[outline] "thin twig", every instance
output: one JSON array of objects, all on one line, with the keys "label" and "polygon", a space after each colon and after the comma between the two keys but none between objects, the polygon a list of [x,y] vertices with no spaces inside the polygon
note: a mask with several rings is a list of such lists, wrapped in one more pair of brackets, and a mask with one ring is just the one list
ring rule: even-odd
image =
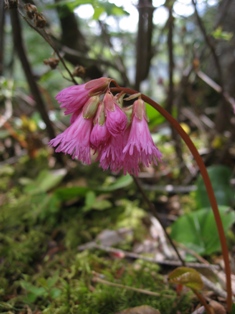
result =
[{"label": "thin twig", "polygon": [[0,76],[1,76],[3,72],[3,68],[4,50],[4,32],[5,18],[4,1],[0,1]]},{"label": "thin twig", "polygon": [[214,45],[212,41],[212,38],[208,36],[204,25],[200,16],[197,9],[196,1],[194,0],[192,0],[192,3],[194,7],[195,13],[196,18],[200,29],[204,39],[206,43],[209,48],[211,53],[214,60],[215,65],[218,73],[218,77],[222,90],[224,90],[223,82],[223,78],[222,71],[219,59],[216,53],[216,51]]},{"label": "thin twig", "polygon": [[60,61],[63,65],[65,69],[68,73],[70,77],[72,82],[76,85],[78,84],[73,76],[71,72],[67,66],[64,60],[61,56],[58,50],[54,44],[51,38],[45,29],[40,29],[34,26],[30,20],[25,16],[22,9],[23,6],[20,1],[19,3],[18,10],[19,13],[24,19],[32,29],[33,29],[43,37],[46,42],[50,45],[55,52],[58,57]]},{"label": "thin twig", "polygon": [[[166,108],[169,113],[172,114],[175,106],[174,99],[175,86],[174,85],[174,69],[175,65],[174,56],[174,44],[173,40],[174,34],[174,23],[173,8],[173,1],[168,7],[168,15],[169,13],[168,20],[167,24],[168,26],[167,45],[168,57],[168,77],[169,85],[167,95],[167,99]],[[171,126],[171,133],[174,144],[174,147],[176,155],[180,165],[182,165],[182,167],[181,176],[185,176],[185,175],[187,168],[186,169],[185,163],[183,159],[182,149],[182,145],[179,134],[177,133],[175,129]],[[177,112],[179,112],[178,109]]]},{"label": "thin twig", "polygon": [[[91,247],[94,248],[99,249],[106,252],[113,253],[120,253],[124,256],[122,257],[127,257],[135,259],[140,259],[148,262],[175,267],[182,266],[180,265],[182,264],[177,261],[164,260],[164,261],[159,260],[141,255],[131,252],[125,251],[111,247],[104,246],[96,244],[95,244]],[[218,287],[215,283],[211,281],[206,277],[204,275],[200,274],[202,280],[205,287],[209,289],[215,293],[216,295],[221,297],[225,299],[227,298],[227,292],[223,290]],[[210,269],[214,274],[219,269],[219,265],[210,264],[190,263],[190,262],[186,264],[189,267],[195,268],[199,270],[204,269]]]},{"label": "thin twig", "polygon": [[227,102],[232,106],[233,110],[235,110],[235,99],[228,94],[227,92],[223,91],[222,87],[205,74],[204,72],[200,71],[196,71],[197,76],[202,79],[205,83],[215,90],[217,93],[222,94],[222,95]]},{"label": "thin twig", "polygon": [[[130,252],[119,249],[113,248],[114,247],[109,247],[93,243],[91,247],[89,248],[93,248],[101,250],[106,252],[113,253],[121,253],[122,257],[127,257],[135,259],[140,259],[153,263],[170,266],[175,267],[182,266],[182,263],[178,261],[170,260],[158,260],[155,258],[153,258],[137,254],[137,253]],[[201,269],[219,269],[219,265],[209,264],[210,265],[205,264],[195,263],[190,263],[191,262],[187,263],[188,268],[189,267]]]},{"label": "thin twig", "polygon": [[[162,294],[155,292],[143,289],[137,288],[132,287],[116,283],[111,282],[103,279],[99,278],[97,273],[94,272],[94,277],[92,279],[93,282],[96,282],[111,286],[124,289],[127,290],[129,290],[144,294],[154,296],[160,297],[158,296],[163,296]],[[172,298],[172,296],[168,295],[164,295],[165,298]]]},{"label": "thin twig", "polygon": [[169,235],[166,230],[157,213],[157,211],[154,205],[149,199],[142,187],[140,182],[139,182],[138,178],[137,178],[133,176],[133,179],[135,183],[142,195],[145,201],[148,205],[150,212],[156,217],[160,224],[163,229],[164,232],[167,238],[175,252],[181,262],[182,265],[185,265],[185,262],[181,256],[177,248]]},{"label": "thin twig", "polygon": [[46,125],[49,137],[51,138],[55,137],[55,132],[53,128],[52,124],[49,118],[44,102],[37,84],[34,77],[28,58],[26,54],[25,48],[23,43],[23,39],[22,35],[20,22],[17,11],[16,9],[11,9],[10,14],[12,23],[14,44],[16,49],[23,68],[26,77],[32,94],[35,100],[37,108],[40,113],[43,120]]}]

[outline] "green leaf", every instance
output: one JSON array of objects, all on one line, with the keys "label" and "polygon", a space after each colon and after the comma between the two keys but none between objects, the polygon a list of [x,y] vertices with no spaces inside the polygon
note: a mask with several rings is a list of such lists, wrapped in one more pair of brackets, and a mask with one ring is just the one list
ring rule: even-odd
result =
[{"label": "green leaf", "polygon": [[95,8],[94,9],[93,19],[95,20],[98,20],[103,12],[105,12],[105,9],[101,7],[97,7]]},{"label": "green leaf", "polygon": [[93,209],[98,210],[104,210],[110,208],[112,205],[110,201],[106,200],[102,200],[96,199],[96,202],[94,202],[93,207]]},{"label": "green leaf", "polygon": [[203,283],[200,275],[195,269],[186,267],[179,267],[174,270],[168,275],[169,282],[177,284],[180,284],[197,291],[202,289],[203,287]]},{"label": "green leaf", "polygon": [[26,186],[24,190],[25,192],[31,195],[39,194],[43,192],[46,192],[55,187],[60,183],[66,174],[66,170],[64,169],[60,169],[53,171],[43,170],[39,173],[38,177],[27,185]]},{"label": "green leaf", "polygon": [[54,299],[58,298],[62,293],[62,291],[61,290],[57,288],[53,288],[52,290],[51,288],[49,295],[50,293],[51,298]]},{"label": "green leaf", "polygon": [[115,182],[106,187],[106,186],[98,188],[97,191],[107,192],[114,191],[119,189],[124,188],[130,185],[133,181],[132,177],[129,175],[124,175],[126,176],[122,176],[115,180]]},{"label": "green leaf", "polygon": [[149,124],[150,130],[151,128],[163,123],[165,120],[165,118],[155,109],[151,106],[147,104],[146,107],[146,112],[149,120]]},{"label": "green leaf", "polygon": [[[202,255],[208,255],[220,251],[220,243],[217,229],[212,210],[208,208],[204,208],[197,211],[186,214],[177,219],[177,221],[172,224],[171,232],[171,236],[173,240],[180,243]],[[230,210],[225,206],[220,206],[219,209],[225,233],[227,233],[229,229],[235,221],[235,212]]]},{"label": "green leaf", "polygon": [[212,36],[216,39],[220,39],[224,40],[229,41],[232,39],[233,35],[233,33],[232,32],[228,32],[224,31],[223,30],[221,26],[218,27],[213,31]]},{"label": "green leaf", "polygon": [[81,197],[85,197],[86,195],[90,190],[90,188],[86,187],[67,187],[63,188],[58,188],[55,192],[55,193],[60,200],[63,201],[67,201],[72,199]]},{"label": "green leaf", "polygon": [[96,195],[93,191],[89,191],[86,195],[85,202],[85,207],[90,209],[92,207],[96,200]]},{"label": "green leaf", "polygon": [[[232,175],[231,169],[225,166],[218,165],[212,166],[207,169],[214,191],[218,205],[224,205],[231,206],[234,201],[234,192],[230,184],[231,175]],[[196,203],[198,208],[210,207],[210,204],[206,188],[203,181],[201,175],[197,180],[196,184],[197,188],[195,193],[195,197]]]},{"label": "green leaf", "polygon": [[22,280],[20,283],[23,289],[24,289],[28,292],[27,293],[26,299],[30,302],[32,303],[33,302],[39,297],[42,297],[46,295],[47,294],[46,290],[42,287],[39,287],[35,286],[28,282]]}]

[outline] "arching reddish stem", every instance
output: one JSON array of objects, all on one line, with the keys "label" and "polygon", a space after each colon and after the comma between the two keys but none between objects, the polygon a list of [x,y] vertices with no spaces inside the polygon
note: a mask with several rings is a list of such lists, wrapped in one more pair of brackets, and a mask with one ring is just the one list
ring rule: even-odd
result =
[{"label": "arching reddish stem", "polygon": [[[231,313],[232,305],[232,298],[231,275],[231,271],[229,257],[229,253],[226,241],[226,239],[218,207],[214,192],[207,170],[203,161],[199,153],[194,144],[190,138],[177,121],[162,107],[157,103],[147,96],[143,94],[141,94],[142,99],[147,103],[157,110],[160,114],[166,118],[179,134],[186,144],[194,157],[196,161],[204,181],[209,199],[213,212],[219,236],[222,251],[224,262],[225,271],[226,277],[227,299],[227,309],[228,313]],[[128,88],[119,87],[115,87],[110,90],[114,92],[123,92],[127,94],[134,94],[139,92]]]}]

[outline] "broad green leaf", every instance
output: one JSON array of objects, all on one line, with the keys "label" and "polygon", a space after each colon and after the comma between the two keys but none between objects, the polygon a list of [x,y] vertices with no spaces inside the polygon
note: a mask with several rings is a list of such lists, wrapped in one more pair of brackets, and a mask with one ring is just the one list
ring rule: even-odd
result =
[{"label": "broad green leaf", "polygon": [[149,121],[149,127],[151,128],[163,123],[165,120],[165,118],[155,109],[151,106],[147,104],[146,106],[146,110]]},{"label": "broad green leaf", "polygon": [[180,284],[192,289],[197,290],[201,290],[203,287],[203,283],[200,275],[195,269],[186,267],[179,267],[174,270],[168,275],[169,282],[177,284]]},{"label": "broad green leaf", "polygon": [[111,207],[112,205],[113,204],[109,201],[104,199],[105,200],[101,200],[97,199],[96,200],[93,205],[93,209],[98,210],[104,210]]},{"label": "broad green leaf", "polygon": [[98,188],[97,191],[106,192],[114,191],[120,189],[120,188],[124,188],[130,185],[133,181],[132,177],[129,175],[124,175],[126,176],[122,176],[115,180],[115,182],[106,187],[106,186]]},{"label": "broad green leaf", "polygon": [[53,171],[43,170],[41,171],[36,179],[28,184],[25,188],[24,191],[30,195],[39,194],[43,192],[46,192],[55,187],[60,183],[66,174],[66,170],[64,169],[60,169],[58,170]]},{"label": "broad green leaf", "polygon": [[[234,192],[230,184],[231,175],[232,175],[231,169],[225,166],[217,165],[215,166],[208,167],[208,173],[211,180],[214,191],[218,205],[224,205],[231,206],[234,201]],[[207,193],[206,188],[201,176],[200,176],[196,183],[197,189],[195,193],[195,197],[196,203],[198,208],[210,207],[210,204]]]},{"label": "broad green leaf", "polygon": [[98,195],[98,198],[94,192],[95,191],[90,191],[86,194],[85,201],[85,206],[83,207],[83,211],[87,212],[91,210],[104,210],[111,207],[113,205],[108,200],[104,199],[100,199]]},{"label": "broad green leaf", "polygon": [[[172,224],[171,231],[171,238],[177,242],[184,244],[187,247],[192,249],[198,253],[202,255],[208,255],[220,251],[220,243],[216,225],[214,218],[213,212],[209,208],[205,208],[197,211],[186,214],[180,217]],[[235,221],[235,212],[230,210],[225,206],[220,206],[219,209],[224,229],[226,233]]]},{"label": "broad green leaf", "polygon": [[96,195],[93,191],[89,191],[86,195],[85,202],[85,206],[89,208],[91,208],[95,202],[96,200]]},{"label": "broad green leaf", "polygon": [[80,197],[85,197],[86,195],[90,190],[90,188],[81,186],[83,187],[70,187],[58,188],[55,192],[55,193],[61,201],[65,201]]}]

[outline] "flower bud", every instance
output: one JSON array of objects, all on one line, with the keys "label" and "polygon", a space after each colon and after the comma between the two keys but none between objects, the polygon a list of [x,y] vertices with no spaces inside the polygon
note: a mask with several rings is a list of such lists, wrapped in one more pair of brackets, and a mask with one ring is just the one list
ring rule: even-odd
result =
[{"label": "flower bud", "polygon": [[112,79],[104,77],[100,77],[102,78],[92,80],[86,83],[85,86],[86,89],[90,90],[90,95],[94,94],[103,93],[107,88],[112,80]]},{"label": "flower bud", "polygon": [[134,105],[133,111],[134,115],[140,120],[143,120],[141,119],[146,118],[145,109],[145,105],[143,100],[141,99],[137,99],[134,103],[133,107]]},{"label": "flower bud", "polygon": [[89,119],[94,117],[97,111],[98,105],[100,100],[99,96],[93,96],[88,99],[88,100],[85,104],[83,110],[83,116],[85,119]]}]

